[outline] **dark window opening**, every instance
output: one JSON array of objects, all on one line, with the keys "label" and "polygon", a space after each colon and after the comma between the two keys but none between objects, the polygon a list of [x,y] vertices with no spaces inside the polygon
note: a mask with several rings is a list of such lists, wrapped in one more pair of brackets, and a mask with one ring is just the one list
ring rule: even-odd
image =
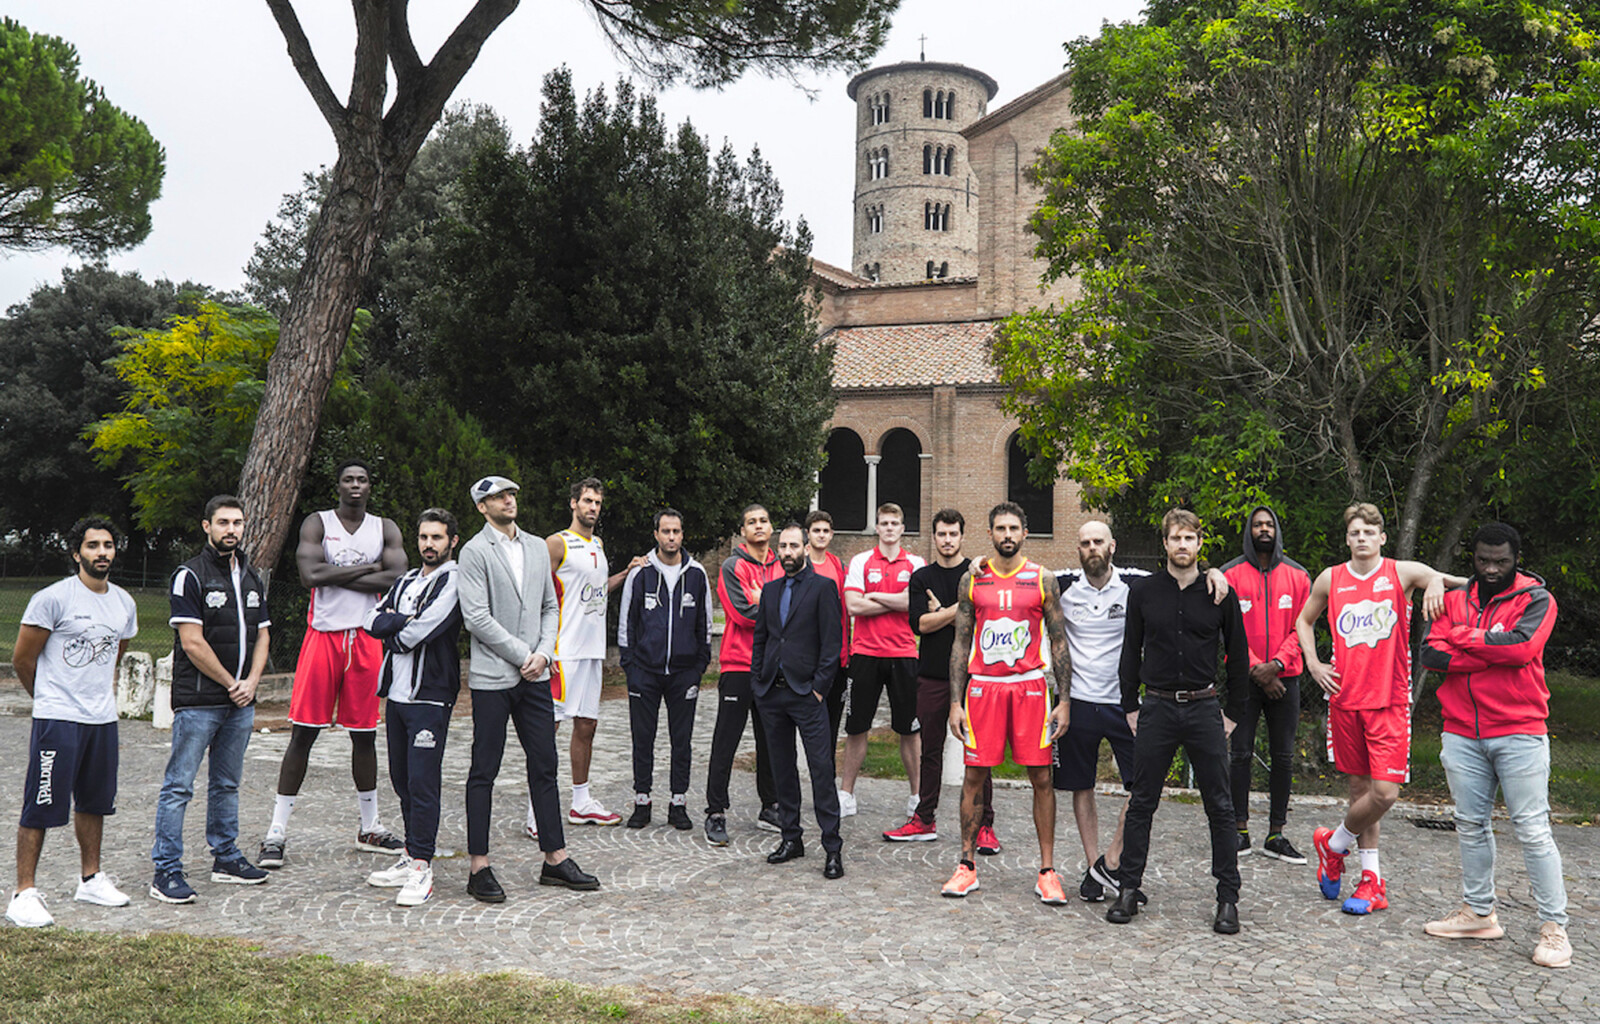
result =
[{"label": "dark window opening", "polygon": [[867,467],[864,461],[864,445],[858,434],[848,428],[836,428],[830,432],[825,445],[826,461],[819,474],[818,506],[833,515],[835,528],[842,531],[864,531],[867,527]]}]

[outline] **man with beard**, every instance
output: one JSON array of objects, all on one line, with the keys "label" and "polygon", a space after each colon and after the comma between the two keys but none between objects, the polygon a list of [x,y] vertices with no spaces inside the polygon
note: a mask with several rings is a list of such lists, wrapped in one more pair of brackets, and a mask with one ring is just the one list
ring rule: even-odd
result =
[{"label": "man with beard", "polygon": [[1284,555],[1279,518],[1271,508],[1259,505],[1248,517],[1242,556],[1228,563],[1223,570],[1237,593],[1249,649],[1249,682],[1239,706],[1231,741],[1232,798],[1236,817],[1238,855],[1248,855],[1251,849],[1248,829],[1250,792],[1257,721],[1266,715],[1270,756],[1269,783],[1269,824],[1261,855],[1293,864],[1305,864],[1306,859],[1283,834],[1287,819],[1300,708],[1299,681],[1303,661],[1294,624],[1310,593],[1310,578],[1303,566]]},{"label": "man with beard", "polygon": [[220,494],[207,502],[201,525],[208,541],[200,554],[175,571],[170,589],[171,624],[175,631],[171,695],[174,714],[170,755],[156,810],[151,898],[168,903],[192,903],[197,895],[182,873],[183,822],[202,757],[210,759],[206,835],[214,859],[210,878],[215,883],[254,884],[265,882],[268,873],[249,863],[238,847],[238,791],[244,758],[253,729],[255,694],[268,657],[269,625],[264,582],[239,548],[245,522],[239,498]]},{"label": "man with beard", "polygon": [[130,901],[99,868],[105,815],[115,814],[118,759],[118,713],[113,689],[116,666],[137,630],[136,606],[129,593],[107,580],[119,544],[115,528],[107,519],[87,516],[70,529],[67,540],[77,573],[33,594],[23,615],[11,659],[19,681],[34,702],[21,817],[17,833],[17,882],[5,917],[20,927],[41,927],[55,923],[34,881],[46,830],[73,821],[80,850],[81,878],[74,899],[102,906],[126,906]]},{"label": "man with beard", "polygon": [[[965,767],[961,802],[962,850],[959,865],[940,893],[961,899],[979,888],[974,852],[981,820],[980,793],[995,766],[1003,762],[1009,745],[1013,762],[1025,767],[1033,790],[1033,815],[1041,859],[1034,892],[1044,904],[1061,905],[1067,900],[1053,864],[1056,800],[1051,778],[1052,744],[1069,726],[1071,663],[1055,576],[1020,554],[1027,533],[1025,510],[1010,501],[995,506],[989,513],[989,533],[996,554],[984,565],[971,567],[960,581],[950,664],[950,731],[963,742]],[[1055,690],[1056,704],[1052,711],[1047,688]]]},{"label": "man with beard", "polygon": [[1240,883],[1228,768],[1227,739],[1234,723],[1223,714],[1215,682],[1219,643],[1226,658],[1227,696],[1236,701],[1247,682],[1247,649],[1237,596],[1231,593],[1215,604],[1207,594],[1197,565],[1202,527],[1194,512],[1175,508],[1166,513],[1161,524],[1166,567],[1130,588],[1126,629],[1119,670],[1124,710],[1135,736],[1135,769],[1119,877],[1121,890],[1106,916],[1112,924],[1127,924],[1139,911],[1152,820],[1175,752],[1181,745],[1194,773],[1209,824],[1213,874],[1218,884],[1213,930],[1223,935],[1239,932],[1237,905]]}]

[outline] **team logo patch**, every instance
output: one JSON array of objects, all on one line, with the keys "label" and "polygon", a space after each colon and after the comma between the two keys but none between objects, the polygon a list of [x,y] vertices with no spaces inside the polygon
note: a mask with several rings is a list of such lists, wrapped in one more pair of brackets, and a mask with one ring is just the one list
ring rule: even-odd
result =
[{"label": "team logo patch", "polygon": [[1115,603],[1110,606],[1107,613],[1107,617],[1111,619],[1120,619],[1126,617],[1126,609],[1124,605],[1120,603]]},{"label": "team logo patch", "polygon": [[1290,595],[1285,594],[1280,596],[1278,604],[1278,609],[1292,609],[1292,599]]},{"label": "team logo patch", "polygon": [[413,747],[421,749],[433,749],[437,746],[435,734],[430,730],[425,729],[418,732],[413,741]]},{"label": "team logo patch", "polygon": [[252,591],[246,595],[246,606],[249,608],[257,608],[260,604],[260,596],[256,591]]},{"label": "team logo patch", "polygon": [[881,570],[877,569],[868,570],[867,576],[869,583],[878,583],[882,581],[883,577]]},{"label": "team logo patch", "polygon": [[645,610],[653,610],[657,607],[659,603],[658,599],[654,593],[648,593],[644,595],[644,606]]},{"label": "team logo patch", "polygon": [[205,603],[208,608],[221,608],[226,604],[227,596],[225,592],[220,591],[210,591],[205,596]]},{"label": "team logo patch", "polygon": [[1003,663],[1012,667],[1026,654],[1031,638],[1031,629],[1028,622],[1004,617],[985,620],[978,642],[984,664]]},{"label": "team logo patch", "polygon": [[1381,602],[1366,600],[1354,603],[1343,610],[1338,617],[1336,624],[1337,631],[1349,647],[1366,646],[1376,649],[1379,643],[1389,637],[1398,621],[1398,616],[1391,601],[1387,599]]},{"label": "team logo patch", "polygon": [[1494,634],[1506,632],[1505,626],[1503,624],[1496,622],[1488,629],[1487,633]]},{"label": "team logo patch", "polygon": [[1374,593],[1389,591],[1394,589],[1394,583],[1388,576],[1381,576],[1375,582],[1373,588]]},{"label": "team logo patch", "polygon": [[1242,613],[1246,613],[1250,611],[1253,606],[1253,602],[1246,599],[1241,599],[1239,602],[1240,608]]},{"label": "team logo patch", "polygon": [[911,575],[910,570],[901,570],[898,575],[897,580],[902,583],[908,583]]},{"label": "team logo patch", "polygon": [[693,594],[686,591],[682,598],[681,607],[686,609],[696,607],[697,602]]}]

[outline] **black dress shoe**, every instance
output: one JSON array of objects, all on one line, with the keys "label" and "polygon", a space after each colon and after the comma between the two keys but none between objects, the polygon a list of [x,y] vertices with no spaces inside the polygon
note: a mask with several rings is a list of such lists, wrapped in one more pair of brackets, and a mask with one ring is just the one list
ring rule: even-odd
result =
[{"label": "black dress shoe", "polygon": [[803,842],[799,839],[785,839],[768,855],[767,860],[769,864],[780,864],[805,856]]},{"label": "black dress shoe", "polygon": [[545,863],[541,868],[540,885],[560,886],[579,891],[591,891],[600,889],[599,880],[594,876],[583,872],[570,856],[556,864]]},{"label": "black dress shoe", "polygon": [[491,867],[487,866],[482,869],[470,873],[467,888],[468,894],[480,901],[488,903],[501,903],[506,901],[506,894],[494,875]]},{"label": "black dress shoe", "polygon": [[1125,924],[1130,922],[1139,911],[1139,907],[1143,894],[1136,888],[1123,888],[1107,912],[1106,917],[1107,921],[1114,924]]},{"label": "black dress shoe", "polygon": [[840,850],[826,853],[825,866],[823,873],[825,879],[832,880],[842,878],[844,871]]},{"label": "black dress shoe", "polygon": [[1212,930],[1220,934],[1237,934],[1240,930],[1240,926],[1236,903],[1227,901],[1219,901],[1217,907]]}]

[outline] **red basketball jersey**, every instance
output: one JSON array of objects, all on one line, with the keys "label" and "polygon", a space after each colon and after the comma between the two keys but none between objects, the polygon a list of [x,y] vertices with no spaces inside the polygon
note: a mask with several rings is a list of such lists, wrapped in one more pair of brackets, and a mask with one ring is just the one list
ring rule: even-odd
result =
[{"label": "red basketball jersey", "polygon": [[1012,681],[1043,677],[1048,661],[1045,652],[1043,569],[1039,564],[1025,560],[1011,575],[1001,576],[989,568],[971,578],[968,594],[974,609],[974,632],[968,667],[972,680],[999,680]]},{"label": "red basketball jersey", "polygon": [[1409,640],[1410,604],[1406,597],[1395,560],[1386,558],[1365,578],[1354,573],[1346,562],[1332,568],[1328,613],[1333,642],[1333,667],[1338,671],[1339,693],[1330,699],[1329,706],[1348,710],[1375,709],[1409,704],[1411,668]]}]

